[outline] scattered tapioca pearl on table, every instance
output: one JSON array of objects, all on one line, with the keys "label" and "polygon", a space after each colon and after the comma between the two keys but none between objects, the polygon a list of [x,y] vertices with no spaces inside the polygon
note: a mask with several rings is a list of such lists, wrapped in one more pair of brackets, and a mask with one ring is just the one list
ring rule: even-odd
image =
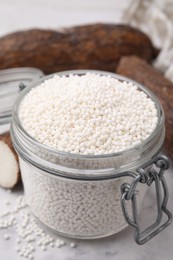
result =
[{"label": "scattered tapioca pearl on table", "polygon": [[158,120],[157,110],[153,101],[142,91],[138,90],[137,86],[131,83],[125,81],[121,81],[109,76],[104,76],[97,74],[88,73],[81,76],[75,75],[69,75],[69,77],[62,76],[62,77],[56,75],[52,78],[47,80],[27,93],[20,106],[19,112],[19,116],[21,123],[27,132],[38,141],[48,146],[56,149],[62,151],[79,154],[88,154],[92,155],[113,153],[125,150],[139,144],[149,137],[155,128]]},{"label": "scattered tapioca pearl on table", "polygon": [[[16,245],[15,245],[14,249],[21,257],[33,260],[35,258],[35,254],[38,250],[45,251],[51,250],[54,247],[60,248],[66,245],[65,241],[57,237],[50,235],[37,224],[34,217],[30,213],[24,198],[23,196],[19,196],[17,199],[15,204],[13,203],[14,206],[8,204],[8,211],[5,211],[5,214],[2,213],[0,217],[0,230],[3,234],[3,238],[8,242],[12,237],[13,240],[15,235],[15,241]],[[72,247],[71,244],[75,244],[74,242],[70,242],[69,246]]]}]

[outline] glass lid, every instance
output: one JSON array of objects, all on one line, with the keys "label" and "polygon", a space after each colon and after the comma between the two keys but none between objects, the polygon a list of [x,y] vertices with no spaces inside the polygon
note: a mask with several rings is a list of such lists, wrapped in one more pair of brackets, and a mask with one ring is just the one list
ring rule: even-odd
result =
[{"label": "glass lid", "polygon": [[22,89],[23,88],[29,84],[40,78],[44,75],[42,71],[38,69],[34,68],[14,68],[10,69],[0,70],[0,125],[10,123],[12,110],[13,105],[19,93]]}]

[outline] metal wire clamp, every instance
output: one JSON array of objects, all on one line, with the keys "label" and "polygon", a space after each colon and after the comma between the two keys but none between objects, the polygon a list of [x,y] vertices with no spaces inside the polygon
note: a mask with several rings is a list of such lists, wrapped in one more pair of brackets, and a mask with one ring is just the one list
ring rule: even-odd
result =
[{"label": "metal wire clamp", "polygon": [[[137,174],[131,184],[125,183],[121,186],[121,203],[123,214],[127,223],[133,227],[134,227],[134,238],[137,244],[141,245],[145,243],[151,239],[159,233],[169,225],[172,221],[172,216],[171,212],[167,208],[168,194],[168,190],[166,182],[163,173],[168,169],[170,165],[169,161],[167,157],[162,155],[151,160],[141,167],[142,168],[137,169]],[[149,186],[155,181],[157,212],[157,217],[155,223],[150,226],[141,232],[138,222],[137,200],[136,197],[136,188],[139,182],[145,184]],[[130,217],[127,208],[126,201],[131,201],[132,209],[132,220]],[[167,220],[163,224],[161,223],[163,218],[163,213],[167,216]]]}]

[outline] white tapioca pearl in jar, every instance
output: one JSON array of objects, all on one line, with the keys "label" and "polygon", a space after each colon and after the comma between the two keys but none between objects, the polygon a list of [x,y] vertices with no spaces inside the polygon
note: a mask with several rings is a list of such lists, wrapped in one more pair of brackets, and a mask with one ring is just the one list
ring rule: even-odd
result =
[{"label": "white tapioca pearl in jar", "polygon": [[[26,200],[32,211],[41,221],[51,228],[66,235],[87,238],[99,237],[118,232],[127,226],[122,214],[120,202],[121,192],[121,184],[132,181],[128,177],[115,179],[117,174],[128,171],[135,172],[137,166],[147,159],[143,156],[153,157],[155,152],[160,149],[163,138],[163,131],[154,131],[158,126],[158,122],[162,121],[156,101],[140,86],[115,78],[118,76],[103,75],[98,74],[90,73],[83,73],[83,75],[52,76],[44,82],[39,83],[24,94],[17,109],[17,116],[20,123],[15,126],[15,119],[12,126],[16,142],[16,148],[21,154],[20,163],[25,189]],[[144,144],[145,138],[153,136],[158,142],[149,142],[148,149]],[[145,184],[138,197],[140,205],[145,192]],[[28,139],[22,133],[22,127],[19,132],[20,124],[28,134]],[[159,145],[155,150],[153,144]],[[35,139],[31,141],[30,136]],[[132,148],[132,152],[127,151]]]}]

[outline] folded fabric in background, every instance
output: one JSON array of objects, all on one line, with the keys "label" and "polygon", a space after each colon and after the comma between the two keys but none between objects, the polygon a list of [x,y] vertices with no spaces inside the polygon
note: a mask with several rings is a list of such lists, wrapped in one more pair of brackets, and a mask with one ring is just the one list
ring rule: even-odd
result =
[{"label": "folded fabric in background", "polygon": [[129,24],[135,27],[140,29],[149,35],[155,45],[161,49],[160,53],[154,63],[154,66],[164,73],[166,77],[173,81],[173,0],[132,0],[129,6],[125,11],[123,16],[123,20]]}]

